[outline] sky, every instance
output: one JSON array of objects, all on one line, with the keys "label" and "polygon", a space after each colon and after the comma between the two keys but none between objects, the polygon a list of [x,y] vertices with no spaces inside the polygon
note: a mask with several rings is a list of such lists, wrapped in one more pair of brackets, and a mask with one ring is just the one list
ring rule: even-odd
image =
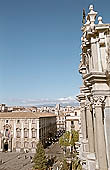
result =
[{"label": "sky", "polygon": [[75,96],[79,93],[79,89],[82,83],[81,76],[78,71],[80,60],[80,55],[81,51],[80,47],[81,43],[80,38],[81,40],[82,12],[84,7],[87,15],[89,5],[92,4],[94,5],[94,10],[98,11],[98,15],[102,15],[104,23],[110,23],[110,0],[42,0],[0,0],[0,103],[5,103],[8,105],[32,105],[49,103],[62,102],[74,102]]}]

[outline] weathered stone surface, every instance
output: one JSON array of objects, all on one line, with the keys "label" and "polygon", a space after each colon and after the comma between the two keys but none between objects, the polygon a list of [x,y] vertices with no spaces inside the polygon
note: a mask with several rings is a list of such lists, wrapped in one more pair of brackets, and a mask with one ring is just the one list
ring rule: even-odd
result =
[{"label": "weathered stone surface", "polygon": [[[78,98],[81,108],[82,134],[81,145],[82,147],[81,152],[84,152],[81,155],[82,164],[85,159],[87,165],[85,169],[92,170],[110,170],[110,24],[103,24],[102,18],[100,15],[98,18],[98,23],[95,21],[97,13],[93,10],[93,5],[90,5],[88,16],[86,18],[86,23],[82,27],[82,37],[81,39],[82,43],[81,48],[82,49],[80,66],[79,67],[79,71],[82,75],[83,85],[80,90],[80,94]],[[85,146],[84,140],[89,142],[85,145],[88,145],[88,152]]]}]

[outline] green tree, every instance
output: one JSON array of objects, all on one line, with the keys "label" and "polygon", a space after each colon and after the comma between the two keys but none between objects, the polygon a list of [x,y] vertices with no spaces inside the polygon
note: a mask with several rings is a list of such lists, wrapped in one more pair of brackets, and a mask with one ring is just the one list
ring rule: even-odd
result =
[{"label": "green tree", "polygon": [[63,163],[61,169],[62,170],[68,170],[69,168],[69,166],[65,159],[64,158]]},{"label": "green tree", "polygon": [[42,143],[39,142],[36,147],[36,153],[35,153],[33,161],[34,163],[33,169],[42,170],[46,170],[47,165],[46,167],[47,162],[44,149]]},{"label": "green tree", "polygon": [[73,162],[72,163],[72,169],[75,170],[82,170],[82,167],[79,160],[77,159],[79,158],[74,158]]},{"label": "green tree", "polygon": [[70,132],[72,133],[68,132],[64,133],[64,135],[60,137],[59,142],[59,144],[62,146],[66,146],[64,147],[69,146],[71,146],[69,145],[74,146],[76,141],[77,143],[79,139],[79,135],[77,131],[73,130]]},{"label": "green tree", "polygon": [[74,145],[76,144],[74,143],[79,141],[79,135],[78,131],[72,130],[71,135],[71,139],[70,143],[73,147]]},{"label": "green tree", "polygon": [[70,138],[70,132],[67,132],[62,135],[64,136],[61,136],[59,140],[59,144],[62,146],[70,146],[70,140],[69,142]]}]

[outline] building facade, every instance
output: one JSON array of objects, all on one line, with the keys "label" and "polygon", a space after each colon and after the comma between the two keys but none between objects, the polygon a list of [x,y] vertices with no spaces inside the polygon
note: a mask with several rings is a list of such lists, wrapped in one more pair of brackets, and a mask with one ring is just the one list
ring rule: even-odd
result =
[{"label": "building facade", "polygon": [[80,107],[75,107],[73,112],[70,112],[66,113],[66,121],[65,119],[66,125],[66,131],[72,132],[71,131],[73,130],[80,131],[81,122],[80,119]]},{"label": "building facade", "polygon": [[110,24],[103,24],[102,17],[98,16],[98,22],[96,25],[96,20],[97,12],[95,12],[92,5],[90,5],[89,12],[85,20],[85,11],[83,11],[83,18],[82,35],[81,40],[82,42],[81,47],[82,51],[81,56],[81,60],[79,70],[82,75],[83,84],[80,90],[80,94],[78,98],[80,102],[81,110],[82,135],[81,144],[80,156],[83,165],[83,169],[92,170],[110,170]]},{"label": "building facade", "polygon": [[48,141],[48,138],[55,135],[57,130],[56,125],[56,118],[55,114],[50,113],[24,112],[3,112],[5,113],[0,113],[0,151],[18,151],[16,152],[24,151],[28,151],[35,152],[36,150],[36,145],[40,140],[45,146],[45,142]]}]

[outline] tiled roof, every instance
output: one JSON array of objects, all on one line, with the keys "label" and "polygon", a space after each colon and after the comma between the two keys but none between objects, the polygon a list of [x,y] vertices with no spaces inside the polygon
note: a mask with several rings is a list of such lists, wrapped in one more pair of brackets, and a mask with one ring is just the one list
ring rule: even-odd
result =
[{"label": "tiled roof", "polygon": [[38,112],[4,112],[0,113],[0,119],[3,118],[15,118],[15,119],[19,118],[23,119],[21,118],[33,118],[48,117],[55,117],[56,115],[52,113],[50,113],[42,112],[44,113],[40,112],[42,113]]}]

